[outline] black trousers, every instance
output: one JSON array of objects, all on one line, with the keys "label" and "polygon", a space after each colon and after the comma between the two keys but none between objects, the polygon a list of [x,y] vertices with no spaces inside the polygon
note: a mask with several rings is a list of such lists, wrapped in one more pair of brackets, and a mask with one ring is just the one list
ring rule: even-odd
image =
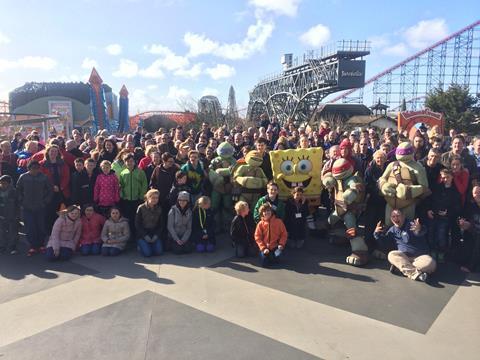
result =
[{"label": "black trousers", "polygon": [[135,219],[137,209],[141,202],[140,200],[126,200],[122,199],[120,203],[120,206],[122,213],[123,216],[128,219],[129,223],[130,231],[130,241],[135,241],[136,238]]}]

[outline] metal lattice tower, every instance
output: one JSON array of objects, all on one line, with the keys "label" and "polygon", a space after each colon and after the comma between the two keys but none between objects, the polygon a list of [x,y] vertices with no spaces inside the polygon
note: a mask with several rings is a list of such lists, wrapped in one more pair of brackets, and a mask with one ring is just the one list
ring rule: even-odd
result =
[{"label": "metal lattice tower", "polygon": [[311,51],[303,56],[303,61],[299,65],[297,60],[292,63],[292,55],[287,53],[288,60],[284,60],[284,71],[261,80],[250,93],[247,117],[251,120],[256,121],[262,113],[266,113],[270,116],[277,116],[281,124],[290,118],[302,122],[309,121],[323,98],[332,93],[343,90],[362,87],[365,79],[365,62],[362,58],[370,53],[370,44],[366,41],[339,41],[336,47],[325,47],[316,52]]},{"label": "metal lattice tower", "polygon": [[472,93],[480,94],[480,20],[443,39],[366,81],[364,88],[348,90],[328,102],[334,103],[340,101],[347,103],[364,103],[368,105],[373,104],[378,101],[389,106],[391,110],[399,109],[405,99],[408,110],[417,110],[424,106],[425,98],[434,88],[439,87],[445,90],[449,85],[454,84],[470,87]]},{"label": "metal lattice tower", "polygon": [[234,86],[230,86],[229,92],[228,101],[225,117],[227,122],[232,125],[235,124],[238,119],[238,113],[236,101],[235,91],[233,87]]}]

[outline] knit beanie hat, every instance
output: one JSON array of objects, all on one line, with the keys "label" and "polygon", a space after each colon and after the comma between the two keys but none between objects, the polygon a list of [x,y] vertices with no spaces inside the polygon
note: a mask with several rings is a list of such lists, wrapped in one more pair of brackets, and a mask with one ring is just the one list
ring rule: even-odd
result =
[{"label": "knit beanie hat", "polygon": [[189,193],[185,191],[180,191],[182,192],[179,192],[177,199],[177,201],[184,200],[190,201],[190,195]]}]

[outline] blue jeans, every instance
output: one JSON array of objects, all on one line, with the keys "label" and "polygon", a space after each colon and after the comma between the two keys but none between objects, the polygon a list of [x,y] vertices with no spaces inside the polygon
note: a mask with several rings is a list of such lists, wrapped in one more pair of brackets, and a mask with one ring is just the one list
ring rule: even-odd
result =
[{"label": "blue jeans", "polygon": [[450,226],[449,225],[449,218],[441,218],[437,216],[429,221],[428,238],[429,245],[431,250],[443,252],[447,251]]},{"label": "blue jeans", "polygon": [[80,246],[80,252],[83,256],[92,255],[99,255],[101,251],[101,243],[93,243],[91,244],[85,244]]},{"label": "blue jeans", "polygon": [[55,256],[54,251],[52,247],[48,247],[46,250],[46,256],[48,261],[65,260],[69,260],[73,255],[73,250],[69,248],[64,247],[60,247],[58,256]]},{"label": "blue jeans", "polygon": [[26,232],[26,236],[31,248],[37,249],[44,245],[44,241],[46,236],[45,223],[45,209],[35,210],[35,211],[24,209],[23,212],[24,223]]},{"label": "blue jeans", "polygon": [[161,239],[157,239],[155,242],[151,243],[142,238],[137,241],[138,249],[141,255],[145,257],[150,257],[153,255],[161,255],[163,252],[163,245]]},{"label": "blue jeans", "polygon": [[260,258],[260,263],[262,267],[265,267],[272,264],[277,264],[283,253],[283,250],[277,257],[275,254],[276,249],[272,250],[271,249],[267,256],[261,250],[259,254]]},{"label": "blue jeans", "polygon": [[102,256],[116,256],[120,254],[122,250],[119,249],[115,247],[102,247],[101,252]]}]

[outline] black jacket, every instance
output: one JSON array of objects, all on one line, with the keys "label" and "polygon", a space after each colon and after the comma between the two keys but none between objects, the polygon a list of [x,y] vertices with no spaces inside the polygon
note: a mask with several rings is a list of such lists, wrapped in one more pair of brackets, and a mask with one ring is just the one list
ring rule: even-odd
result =
[{"label": "black jacket", "polygon": [[[149,182],[151,188],[157,189],[160,193],[160,204],[164,205],[168,200],[168,196],[173,184],[175,179],[175,174],[177,169],[174,165],[168,169],[164,168],[161,164],[154,169]],[[176,198],[174,202],[176,202]]]},{"label": "black jacket", "polygon": [[235,216],[231,223],[230,234],[233,244],[238,244],[251,245],[255,244],[254,238],[255,228],[255,224],[251,213],[244,218],[238,215]]},{"label": "black jacket", "polygon": [[436,187],[434,192],[432,193],[431,200],[430,210],[432,210],[436,216],[439,211],[447,210],[447,215],[446,217],[453,220],[460,214],[461,208],[461,202],[460,195],[456,189],[453,183],[448,189],[442,184]]},{"label": "black jacket", "polygon": [[[214,217],[213,213],[211,209],[203,210],[206,212],[202,214],[202,210],[198,208],[194,208],[192,211],[193,214],[192,219],[192,238],[195,243],[200,242],[205,230],[208,237],[208,242],[214,244],[216,243],[215,234],[215,224]],[[206,216],[203,219],[203,214]]]},{"label": "black jacket", "polygon": [[99,173],[98,169],[94,169],[93,173],[91,177],[89,177],[87,172],[84,168],[81,172],[75,171],[74,172],[71,177],[71,199],[72,203],[82,206],[86,204],[90,204],[93,203],[94,188],[97,177]]},{"label": "black jacket", "polygon": [[53,196],[53,187],[48,178],[45,174],[39,173],[35,176],[34,176],[28,172],[21,175],[17,183],[17,191],[20,205],[25,209],[33,211],[38,211],[44,209],[50,202]]},{"label": "black jacket", "polygon": [[303,203],[298,204],[291,198],[286,202],[285,217],[285,225],[288,232],[289,238],[297,240],[298,239],[306,239],[306,220],[309,214],[308,203],[308,199]]}]

